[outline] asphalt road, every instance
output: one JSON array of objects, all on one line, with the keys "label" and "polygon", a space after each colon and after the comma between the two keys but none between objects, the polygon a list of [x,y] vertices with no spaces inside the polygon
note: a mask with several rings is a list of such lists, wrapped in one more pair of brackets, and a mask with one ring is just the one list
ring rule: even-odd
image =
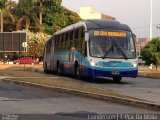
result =
[{"label": "asphalt road", "polygon": [[[134,107],[111,103],[98,100],[76,96],[71,95],[54,91],[44,89],[28,86],[24,86],[0,82],[0,113],[19,114],[19,118],[21,118],[20,120],[33,120],[37,119],[42,120],[53,120],[53,116],[56,120],[61,120],[65,118],[67,120],[79,120],[91,118],[93,116],[89,116],[87,115],[100,114],[109,114],[113,113],[115,115],[134,113],[141,114],[150,113],[154,114],[159,112],[158,111],[154,111],[141,108]],[[0,115],[0,120],[1,120],[2,115],[1,117]],[[37,115],[33,115],[34,114],[39,114]],[[5,115],[2,116],[5,117]],[[26,115],[21,115],[24,114]]]},{"label": "asphalt road", "polygon": [[99,79],[95,80],[97,81],[97,84],[93,84],[96,85],[98,87],[105,88],[103,89],[108,89],[118,92],[118,93],[126,95],[135,97],[152,102],[154,102],[160,104],[160,79],[145,78],[141,78],[139,77],[137,78],[123,78],[122,82],[120,83],[114,83],[114,82],[110,80]]},{"label": "asphalt road", "polygon": [[[140,77],[134,78],[122,78],[122,81],[120,83],[116,83],[110,78],[98,78],[93,81],[92,81],[88,78],[84,78],[80,80],[75,79],[72,77],[65,75],[67,76],[56,76],[64,79],[74,81],[86,84],[95,86],[100,88],[107,89],[126,95],[131,96],[142,99],[148,101],[160,104],[160,79],[144,78]],[[57,75],[53,75],[51,76],[55,76]]]}]

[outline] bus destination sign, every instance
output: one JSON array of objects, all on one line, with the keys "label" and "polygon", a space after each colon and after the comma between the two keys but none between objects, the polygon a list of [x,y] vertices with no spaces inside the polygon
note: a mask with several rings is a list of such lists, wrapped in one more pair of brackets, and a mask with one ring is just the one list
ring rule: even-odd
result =
[{"label": "bus destination sign", "polygon": [[104,36],[117,37],[126,37],[128,35],[124,32],[118,32],[104,31],[94,31],[93,35],[94,33],[94,36]]}]

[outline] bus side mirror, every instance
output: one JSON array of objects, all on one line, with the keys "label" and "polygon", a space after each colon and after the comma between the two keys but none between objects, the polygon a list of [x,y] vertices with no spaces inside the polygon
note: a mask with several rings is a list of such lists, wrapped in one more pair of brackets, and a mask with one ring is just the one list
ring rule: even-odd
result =
[{"label": "bus side mirror", "polygon": [[89,33],[85,32],[85,41],[88,41],[89,39]]},{"label": "bus side mirror", "polygon": [[137,42],[137,38],[135,34],[132,35],[133,37],[134,42]]}]

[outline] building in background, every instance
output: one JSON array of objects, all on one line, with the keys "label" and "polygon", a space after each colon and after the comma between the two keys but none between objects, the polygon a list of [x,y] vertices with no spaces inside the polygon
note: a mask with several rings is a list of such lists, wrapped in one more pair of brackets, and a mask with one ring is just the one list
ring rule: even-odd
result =
[{"label": "building in background", "polygon": [[138,38],[137,43],[136,41],[136,46],[137,56],[140,56],[141,50],[149,41],[147,38]]},{"label": "building in background", "polygon": [[115,20],[117,19],[113,17],[108,15],[102,14],[104,13],[97,12],[91,7],[81,7],[80,9],[80,13],[79,14],[82,19],[97,19],[110,20]]}]

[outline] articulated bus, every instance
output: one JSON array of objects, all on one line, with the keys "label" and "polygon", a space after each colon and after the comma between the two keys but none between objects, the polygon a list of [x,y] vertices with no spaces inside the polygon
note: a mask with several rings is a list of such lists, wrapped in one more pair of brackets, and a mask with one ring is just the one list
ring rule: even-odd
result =
[{"label": "articulated bus", "polygon": [[109,77],[113,78],[113,80],[118,82],[121,81],[122,77],[137,77],[137,70],[138,70],[136,54],[135,45],[135,36],[132,32],[128,25],[119,23],[118,21],[100,20],[96,20],[86,20],[76,23],[65,28],[53,34],[48,40],[45,45],[44,54],[44,63],[43,61],[44,72],[56,71],[58,75],[65,73],[74,75],[78,78],[82,76],[85,76],[93,78],[102,77]]}]

